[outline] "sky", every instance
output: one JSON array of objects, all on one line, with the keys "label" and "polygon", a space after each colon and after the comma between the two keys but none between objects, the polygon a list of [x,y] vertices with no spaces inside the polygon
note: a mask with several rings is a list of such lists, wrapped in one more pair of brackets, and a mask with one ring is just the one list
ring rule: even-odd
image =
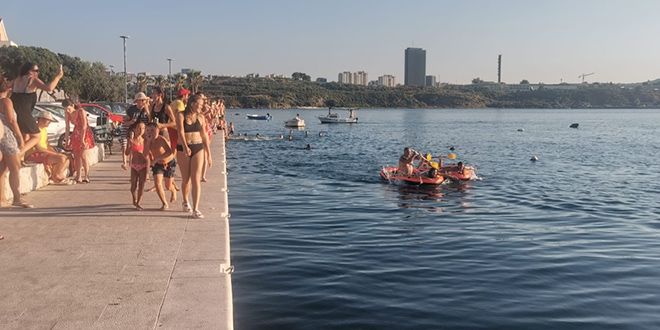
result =
[{"label": "sky", "polygon": [[0,14],[10,39],[20,45],[45,47],[55,52],[77,56],[84,60],[113,65],[116,71],[123,71],[123,45],[120,35],[129,35],[127,42],[128,71],[168,74],[168,58],[173,58],[172,72],[178,72],[183,68],[193,68],[208,74],[244,76],[249,73],[290,75],[294,72],[303,72],[315,79],[320,76],[336,82],[338,73],[344,71],[366,71],[372,81],[385,74],[395,75],[398,83],[403,83],[405,48],[414,46],[427,50],[426,75],[436,75],[441,82],[468,84],[477,77],[487,81],[497,81],[497,56],[502,54],[502,81],[511,84],[526,79],[533,83],[578,83],[582,73],[595,73],[585,79],[590,82],[641,82],[660,78],[660,18],[660,0],[554,0],[550,1],[516,0],[421,0],[417,1],[365,0],[317,0],[159,1],[33,1],[7,1],[0,6]]}]

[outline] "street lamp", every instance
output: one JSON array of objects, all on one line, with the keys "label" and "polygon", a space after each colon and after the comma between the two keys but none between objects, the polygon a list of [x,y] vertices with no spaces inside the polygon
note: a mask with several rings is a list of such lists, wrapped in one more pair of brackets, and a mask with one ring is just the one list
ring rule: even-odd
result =
[{"label": "street lamp", "polygon": [[168,83],[168,87],[170,91],[170,101],[174,100],[173,99],[173,89],[171,83],[172,85],[171,68],[171,64],[173,60],[172,58],[168,58],[167,61],[169,62],[169,66]]},{"label": "street lamp", "polygon": [[127,66],[126,61],[127,63],[126,50],[126,39],[130,38],[130,36],[124,35],[119,37],[123,39],[124,60],[124,70],[125,90],[125,101],[129,100],[128,99],[128,87],[127,70]]}]

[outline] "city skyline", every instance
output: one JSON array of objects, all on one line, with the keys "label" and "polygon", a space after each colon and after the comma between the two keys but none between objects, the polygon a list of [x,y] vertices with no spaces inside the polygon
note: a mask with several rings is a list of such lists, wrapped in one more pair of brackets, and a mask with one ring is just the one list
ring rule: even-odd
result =
[{"label": "city skyline", "polygon": [[412,5],[394,1],[368,2],[337,1],[332,3],[311,3],[290,0],[273,3],[264,1],[226,2],[203,2],[185,7],[171,1],[137,3],[121,0],[102,10],[91,8],[80,1],[62,1],[56,6],[41,0],[35,0],[28,6],[15,2],[3,5],[2,17],[10,39],[20,45],[42,47],[89,61],[99,61],[116,69],[124,66],[120,35],[127,35],[128,71],[167,74],[168,66],[167,58],[172,58],[172,71],[177,72],[182,68],[195,68],[206,74],[243,76],[255,72],[263,76],[275,73],[289,76],[294,72],[304,72],[313,78],[324,77],[334,81],[339,71],[366,71],[373,77],[388,75],[404,78],[404,49],[412,46],[427,50],[426,74],[437,76],[439,82],[466,84],[478,77],[486,81],[497,81],[497,56],[502,53],[502,81],[513,85],[524,79],[534,83],[580,83],[579,74],[594,72],[588,82],[639,82],[660,78],[655,58],[660,58],[660,47],[653,42],[658,25],[654,16],[660,9],[660,2],[638,0],[634,3],[562,0],[545,3],[512,0],[495,2],[480,0],[467,2],[419,1]]}]

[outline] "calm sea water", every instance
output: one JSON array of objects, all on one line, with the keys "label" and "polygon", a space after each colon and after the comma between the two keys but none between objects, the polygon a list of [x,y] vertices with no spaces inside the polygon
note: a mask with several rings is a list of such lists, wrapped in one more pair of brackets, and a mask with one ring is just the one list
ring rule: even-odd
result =
[{"label": "calm sea water", "polygon": [[[520,329],[660,329],[660,239],[660,110],[375,110],[358,110],[359,125],[323,125],[314,117],[328,112],[321,110],[231,110],[230,119],[238,132],[265,137],[232,140],[227,144],[229,176],[235,317],[236,329],[460,329],[483,328]],[[429,188],[392,184],[382,180],[377,173],[386,164],[394,165],[405,146],[435,155],[447,155],[453,145],[458,159],[476,167],[481,180]],[[295,129],[292,142],[282,122],[295,116],[298,111],[308,124],[309,136]],[[245,113],[272,114],[273,121],[246,120]],[[529,162],[531,155],[538,155],[539,162]],[[568,128],[571,123],[580,123],[579,129]]]}]

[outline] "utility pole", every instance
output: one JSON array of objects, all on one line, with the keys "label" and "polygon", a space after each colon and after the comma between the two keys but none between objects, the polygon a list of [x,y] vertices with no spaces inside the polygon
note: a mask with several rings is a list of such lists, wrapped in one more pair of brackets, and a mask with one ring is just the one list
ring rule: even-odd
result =
[{"label": "utility pole", "polygon": [[169,62],[169,66],[168,83],[168,88],[170,91],[170,101],[174,100],[173,99],[173,94],[172,79],[171,74],[172,76],[171,69],[171,64],[173,60],[172,58],[168,58],[167,61]]},{"label": "utility pole", "polygon": [[130,36],[124,35],[123,35],[119,37],[123,39],[124,62],[124,70],[125,90],[125,102],[129,101],[128,100],[128,88],[127,69],[127,65],[126,46],[126,39],[130,38]]}]

